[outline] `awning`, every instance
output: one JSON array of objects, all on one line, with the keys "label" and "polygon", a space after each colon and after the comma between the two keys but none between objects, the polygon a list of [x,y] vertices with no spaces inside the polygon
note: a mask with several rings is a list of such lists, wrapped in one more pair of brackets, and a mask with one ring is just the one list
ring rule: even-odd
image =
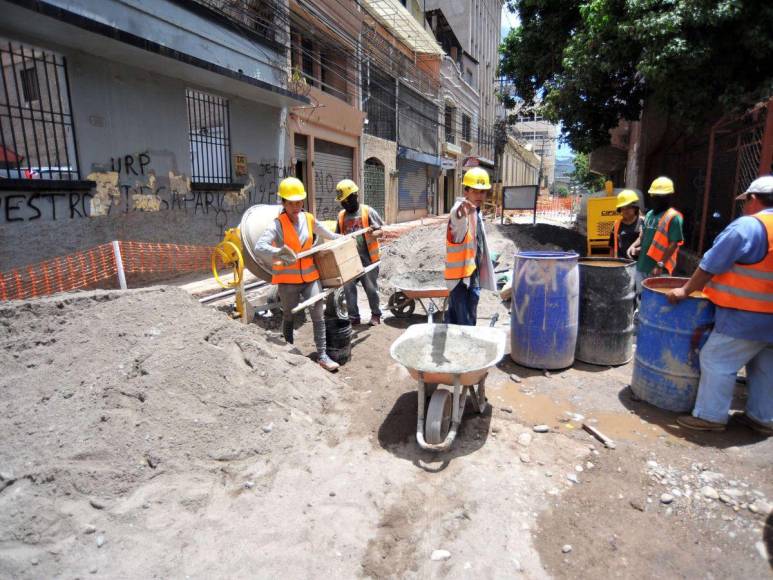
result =
[{"label": "awning", "polygon": [[465,168],[482,166],[480,167],[486,167],[490,169],[494,169],[495,165],[494,161],[483,157],[473,156],[466,158],[463,164]]},{"label": "awning", "polygon": [[441,55],[445,54],[431,33],[427,32],[413,17],[407,9],[397,0],[362,0],[362,4],[371,15],[383,26],[391,32],[412,50],[418,53]]},{"label": "awning", "polygon": [[434,166],[439,167],[441,166],[441,159],[438,155],[428,154],[405,147],[398,147],[397,158],[407,159]]}]

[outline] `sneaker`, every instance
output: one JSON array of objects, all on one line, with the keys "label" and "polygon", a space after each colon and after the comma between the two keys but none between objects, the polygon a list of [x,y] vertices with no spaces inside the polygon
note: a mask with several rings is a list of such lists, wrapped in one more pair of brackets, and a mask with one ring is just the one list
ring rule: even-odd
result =
[{"label": "sneaker", "polygon": [[375,326],[381,324],[381,316],[379,315],[372,315],[369,324],[371,326]]},{"label": "sneaker", "polygon": [[321,367],[330,372],[333,372],[339,369],[340,365],[334,361],[325,353],[325,354],[320,355],[318,359],[318,363]]},{"label": "sneaker", "polygon": [[735,420],[760,434],[768,436],[773,435],[773,427],[761,423],[750,417],[745,413],[738,413],[733,416]]},{"label": "sneaker", "polygon": [[349,321],[352,326],[360,325],[361,323],[361,319],[359,318],[349,318]]},{"label": "sneaker", "polygon": [[724,431],[726,428],[726,424],[709,421],[690,415],[677,417],[676,423],[687,429],[698,431]]}]

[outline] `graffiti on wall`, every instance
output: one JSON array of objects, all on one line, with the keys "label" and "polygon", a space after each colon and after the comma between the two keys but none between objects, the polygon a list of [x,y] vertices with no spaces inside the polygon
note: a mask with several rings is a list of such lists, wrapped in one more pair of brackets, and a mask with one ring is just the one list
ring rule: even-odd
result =
[{"label": "graffiti on wall", "polygon": [[247,174],[243,181],[229,189],[218,187],[207,188],[206,184],[191,184],[189,177],[175,170],[176,165],[173,155],[165,153],[156,156],[149,150],[140,153],[111,157],[107,164],[93,166],[86,179],[96,184],[91,191],[46,192],[42,191],[18,192],[0,196],[0,224],[41,220],[53,221],[110,216],[114,217],[133,212],[157,212],[172,211],[212,218],[217,226],[221,228],[238,219],[245,209],[252,205],[277,203],[276,191],[280,180],[294,173],[293,166],[285,166],[274,160],[247,164]]}]

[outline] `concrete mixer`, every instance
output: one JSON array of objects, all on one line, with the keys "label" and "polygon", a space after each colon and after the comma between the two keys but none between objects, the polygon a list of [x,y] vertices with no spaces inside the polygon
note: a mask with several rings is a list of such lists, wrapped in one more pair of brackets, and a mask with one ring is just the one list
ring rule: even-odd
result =
[{"label": "concrete mixer", "polygon": [[[235,297],[235,310],[241,320],[246,323],[252,320],[257,312],[270,312],[274,315],[282,315],[276,286],[270,285],[272,278],[272,264],[256,254],[254,249],[257,242],[271,222],[277,218],[282,209],[282,205],[269,205],[261,204],[249,207],[243,215],[239,227],[226,230],[223,241],[216,246],[211,257],[212,272],[217,282],[226,289],[234,291]],[[315,299],[327,299],[328,314],[342,318],[348,317],[342,287],[327,289]],[[262,281],[244,285],[244,272],[245,268]],[[337,241],[316,245],[304,255],[310,255],[336,244]],[[313,304],[316,300],[304,302],[292,311],[297,312]],[[344,236],[348,238],[366,233],[371,228],[366,228]],[[258,291],[259,295],[256,301],[252,295],[248,296],[246,291]],[[374,264],[363,270],[362,275],[378,264]],[[228,279],[230,269],[232,278]]]}]

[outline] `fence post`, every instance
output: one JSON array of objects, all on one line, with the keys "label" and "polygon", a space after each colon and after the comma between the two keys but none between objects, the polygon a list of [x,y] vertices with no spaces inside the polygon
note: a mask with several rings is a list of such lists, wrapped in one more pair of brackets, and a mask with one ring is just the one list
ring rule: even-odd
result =
[{"label": "fence post", "polygon": [[118,241],[112,241],[112,246],[116,264],[119,283],[121,289],[126,291],[127,286],[120,248]]}]

